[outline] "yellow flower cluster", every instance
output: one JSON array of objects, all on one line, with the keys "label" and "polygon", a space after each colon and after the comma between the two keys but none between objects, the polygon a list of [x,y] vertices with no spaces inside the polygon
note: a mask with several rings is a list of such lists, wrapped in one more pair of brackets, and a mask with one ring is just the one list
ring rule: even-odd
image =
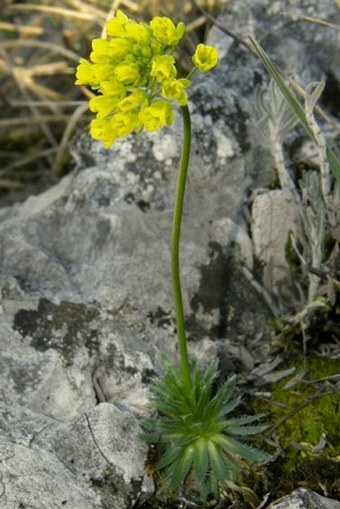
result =
[{"label": "yellow flower cluster", "polygon": [[[110,147],[116,138],[126,136],[135,131],[140,132],[144,128],[154,131],[166,125],[171,126],[174,117],[173,104],[169,101],[175,101],[181,106],[186,105],[188,100],[186,90],[192,82],[187,78],[178,78],[176,64],[173,54],[185,31],[185,25],[181,22],[176,25],[167,17],[155,17],[149,24],[137,22],[128,18],[122,11],[118,10],[115,17],[108,21],[106,29],[109,39],[93,39],[90,61],[82,59],[77,68],[77,85],[89,85],[98,93],[89,102],[90,111],[96,113],[96,117],[91,123],[91,134],[93,138],[103,141],[106,148]],[[216,66],[218,61],[217,49],[199,43],[192,58],[195,68],[205,73]]]}]

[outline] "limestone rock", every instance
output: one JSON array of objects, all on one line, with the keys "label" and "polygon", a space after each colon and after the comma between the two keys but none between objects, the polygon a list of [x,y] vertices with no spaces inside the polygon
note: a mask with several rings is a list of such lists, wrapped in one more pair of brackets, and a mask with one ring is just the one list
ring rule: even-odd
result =
[{"label": "limestone rock", "polygon": [[15,406],[10,408],[3,405],[0,420],[0,459],[2,463],[0,500],[2,508],[23,507],[31,507],[35,509],[54,509],[58,507],[69,507],[73,509],[87,509],[119,507],[126,507],[145,492],[148,497],[153,491],[153,481],[146,477],[143,485],[146,446],[138,437],[140,429],[136,419],[128,412],[124,412],[111,404],[103,403],[91,410],[64,422]]},{"label": "limestone rock", "polygon": [[[141,496],[142,488],[150,496],[154,490],[152,480],[145,475],[144,464],[148,447],[139,438],[140,428],[136,420],[130,412],[120,410],[114,405],[107,403],[101,403],[89,412],[80,415],[57,428],[52,439],[53,448],[57,457],[77,478],[80,483],[92,484],[94,491],[99,491],[101,498],[101,502],[104,507],[127,507],[137,498]],[[143,481],[144,475],[146,480],[143,488]]]},{"label": "limestone rock", "polygon": [[252,222],[251,227],[254,250],[254,254],[260,262],[264,264],[263,275],[263,283],[266,289],[272,292],[277,298],[283,302],[291,297],[292,293],[292,274],[290,269],[286,260],[286,245],[290,234],[296,234],[296,218],[294,210],[287,201],[284,193],[280,190],[276,190],[257,194],[254,200],[252,208]]},{"label": "limestone rock", "polygon": [[310,490],[301,488],[294,491],[290,494],[278,500],[271,504],[268,509],[336,509],[340,509],[340,502],[320,495]]}]

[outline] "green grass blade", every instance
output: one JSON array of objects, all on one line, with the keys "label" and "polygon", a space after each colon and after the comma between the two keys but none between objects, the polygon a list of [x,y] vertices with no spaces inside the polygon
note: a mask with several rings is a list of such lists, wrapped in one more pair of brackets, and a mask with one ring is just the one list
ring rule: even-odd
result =
[{"label": "green grass blade", "polygon": [[251,42],[254,50],[260,59],[270,75],[275,81],[288,102],[296,115],[302,124],[305,128],[310,137],[315,141],[314,135],[312,131],[309,126],[303,107],[290,90],[283,79],[280,73],[270,59],[266,53],[257,41],[253,37],[249,36]]},{"label": "green grass blade", "polygon": [[[299,120],[304,127],[307,133],[314,142],[317,143],[313,132],[307,120],[304,109],[286,84],[280,73],[270,59],[264,50],[256,40],[251,36],[248,37],[256,54],[260,59],[270,75],[275,81],[289,104]],[[340,180],[340,162],[331,149],[327,146],[327,156],[330,167],[333,173],[338,180]]]},{"label": "green grass blade", "polygon": [[340,181],[340,161],[336,156],[330,147],[327,147],[327,156],[328,162],[332,171],[338,180]]}]

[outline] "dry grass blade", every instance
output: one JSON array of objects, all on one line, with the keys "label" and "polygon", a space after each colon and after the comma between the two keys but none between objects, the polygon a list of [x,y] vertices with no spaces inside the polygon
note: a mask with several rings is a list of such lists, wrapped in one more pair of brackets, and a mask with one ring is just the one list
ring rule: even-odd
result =
[{"label": "dry grass blade", "polygon": [[45,75],[66,74],[74,74],[74,69],[70,67],[65,61],[56,62],[44,64],[38,64],[31,67],[32,68],[25,69],[31,76],[40,75]]},{"label": "dry grass blade", "polygon": [[58,93],[51,89],[41,85],[37,84],[27,72],[23,69],[18,69],[13,72],[19,82],[19,79],[24,86],[37,96],[41,97],[56,101],[60,99],[64,99],[66,97],[63,95]]},{"label": "dry grass blade", "polygon": [[125,7],[131,11],[136,13],[140,11],[141,10],[141,6],[131,0],[119,0],[115,2],[114,1],[115,8]]},{"label": "dry grass blade", "polygon": [[[17,126],[28,125],[36,123],[38,125],[45,122],[54,123],[63,122],[68,121],[69,115],[65,114],[55,115],[44,115],[39,113],[33,117],[25,117],[27,118],[22,117],[12,118],[0,119],[0,128],[7,128]],[[56,140],[55,143],[56,145]]]},{"label": "dry grass blade", "polygon": [[5,179],[0,179],[0,189],[19,189],[23,187],[23,184],[9,180]]},{"label": "dry grass blade", "polygon": [[98,2],[99,1],[95,2],[96,6],[92,6],[87,3],[83,3],[85,2],[81,0],[69,0],[68,4],[71,4],[76,11],[85,13],[90,14],[93,16],[98,16],[96,17],[101,18],[104,20],[106,17],[106,11],[99,8],[98,7]]},{"label": "dry grass blade", "polygon": [[[31,106],[42,107],[49,107],[53,108],[56,104],[52,101],[46,100],[32,100],[28,101],[22,100],[14,100],[12,101],[11,102],[11,106],[20,108],[21,107]],[[72,108],[80,106],[84,104],[84,102],[82,101],[75,101],[61,100],[59,101],[58,102],[58,106],[63,107],[68,107]]]},{"label": "dry grass blade", "polygon": [[57,150],[58,149],[54,147],[49,149],[39,151],[38,153],[31,156],[25,157],[18,160],[8,165],[0,171],[0,176],[5,175],[5,174],[10,172],[15,169],[17,169],[33,162],[41,158],[45,158],[50,156],[54,156]]},{"label": "dry grass blade", "polygon": [[[30,81],[28,76],[24,75],[20,75],[20,73],[15,72],[15,67],[11,61],[10,57],[8,55],[5,51],[2,50],[3,60],[7,66],[7,68],[12,69],[12,76],[16,85],[18,89],[24,97],[28,100],[30,99],[27,91],[21,78],[26,78],[28,82]],[[56,143],[56,140],[48,125],[43,122],[40,125],[41,130],[49,141],[49,142],[53,147]],[[36,108],[31,106],[30,109],[32,114],[35,119],[39,118],[39,113]],[[19,120],[17,119],[7,119],[7,121],[14,120]],[[5,123],[6,121],[0,121]],[[20,119],[21,121],[24,119]]]},{"label": "dry grass blade", "polygon": [[329,391],[326,391],[324,387],[320,387],[317,392],[307,399],[300,404],[296,406],[293,410],[289,412],[285,415],[279,420],[270,428],[269,428],[266,433],[271,434],[285,422],[303,409],[308,405],[312,403],[315,400],[319,398],[328,394],[329,394]]},{"label": "dry grass blade", "polygon": [[40,27],[32,26],[28,25],[28,26],[17,25],[13,23],[4,22],[0,22],[0,30],[13,32],[17,32],[25,36],[29,36],[40,35],[44,33],[44,29]]},{"label": "dry grass blade", "polygon": [[80,58],[78,54],[74,52],[56,44],[44,41],[32,40],[24,40],[18,39],[16,40],[0,41],[0,50],[3,49],[5,50],[19,48],[23,47],[26,48],[28,47],[51,51],[53,53],[61,54],[73,61],[78,63]]},{"label": "dry grass blade", "polygon": [[299,15],[286,12],[281,12],[280,14],[285,17],[295,22],[297,21],[301,21],[320,25],[325,27],[326,28],[330,28],[338,30],[340,30],[340,27],[334,24],[318,18],[314,18],[312,17]]},{"label": "dry grass blade", "polygon": [[66,157],[65,156],[68,147],[68,143],[75,128],[80,119],[88,109],[88,104],[85,102],[77,107],[71,116],[64,131],[61,141],[59,145],[55,160],[54,170],[55,176],[61,176],[63,168],[63,164]]},{"label": "dry grass blade", "polygon": [[31,11],[43,12],[46,13],[53,14],[65,17],[75,18],[86,21],[91,21],[100,24],[104,21],[106,16],[103,18],[100,12],[99,19],[94,19],[93,13],[85,12],[79,12],[74,10],[56,7],[35,5],[33,4],[16,4],[9,6],[10,10]]},{"label": "dry grass blade", "polygon": [[192,22],[187,24],[186,27],[186,32],[190,34],[192,32],[197,29],[201,27],[206,23],[206,18],[203,16],[201,16],[197,18]]}]

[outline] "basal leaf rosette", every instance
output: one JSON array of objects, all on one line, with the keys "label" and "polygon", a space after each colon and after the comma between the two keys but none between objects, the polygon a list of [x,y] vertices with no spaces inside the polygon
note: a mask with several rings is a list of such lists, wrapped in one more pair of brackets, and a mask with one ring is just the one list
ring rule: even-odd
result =
[{"label": "basal leaf rosette", "polygon": [[89,102],[89,109],[97,115],[91,123],[90,131],[93,138],[103,141],[106,148],[110,147],[117,138],[126,136],[135,131],[140,133],[144,128],[153,131],[172,124],[174,117],[174,103],[184,107],[188,101],[186,89],[192,84],[190,78],[195,70],[207,72],[218,64],[218,53],[214,47],[199,44],[192,59],[194,67],[187,78],[179,78],[174,53],[185,32],[185,25],[180,21],[176,26],[168,17],[154,17],[149,24],[131,19],[118,9],[115,17],[109,20],[106,27],[107,39],[93,39],[90,60],[81,59],[76,72],[76,85],[88,85],[97,93]]},{"label": "basal leaf rosette", "polygon": [[262,462],[270,459],[270,455],[250,444],[246,439],[264,431],[268,426],[258,423],[265,414],[243,415],[239,417],[229,416],[241,404],[241,398],[234,395],[236,388],[236,377],[232,376],[216,390],[216,384],[219,374],[216,361],[210,364],[202,370],[197,361],[192,368],[192,389],[189,393],[184,386],[180,368],[167,361],[163,361],[165,375],[151,385],[153,407],[157,409],[161,417],[145,420],[143,424],[144,430],[142,437],[145,441],[159,445],[161,455],[156,467],[164,473],[164,478],[168,479],[170,489],[176,492],[190,475],[194,480],[201,499],[206,500],[209,495],[218,496],[219,488],[236,478],[249,462]]}]

